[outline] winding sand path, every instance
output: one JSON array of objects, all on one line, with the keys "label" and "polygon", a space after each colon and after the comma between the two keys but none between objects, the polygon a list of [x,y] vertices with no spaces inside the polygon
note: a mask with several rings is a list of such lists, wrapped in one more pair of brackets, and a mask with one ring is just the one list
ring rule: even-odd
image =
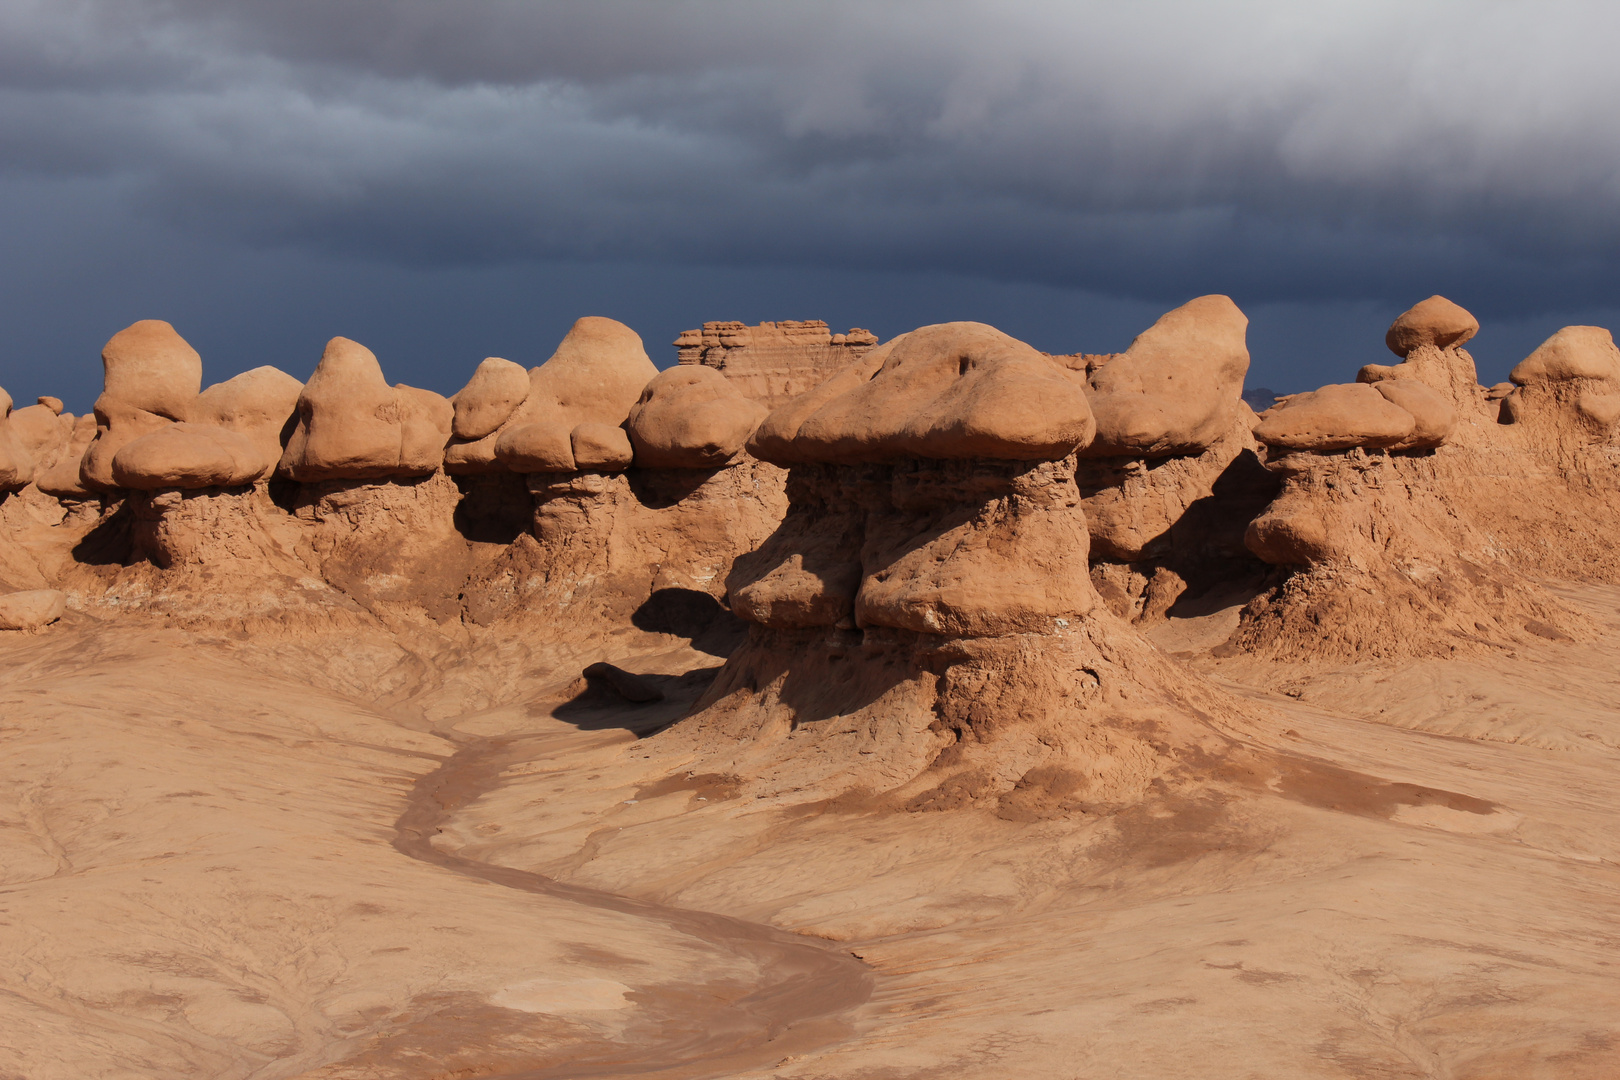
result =
[{"label": "winding sand path", "polygon": [[658,922],[724,952],[742,955],[771,979],[754,992],[699,1016],[701,1032],[663,1043],[590,1055],[558,1068],[507,1074],[513,1080],[632,1075],[677,1078],[718,1076],[822,1047],[849,1032],[837,1016],[866,1002],[874,988],[873,972],[850,954],[762,924],[715,914],[681,909],[559,881],[522,870],[485,863],[437,849],[431,841],[452,816],[496,785],[505,768],[530,759],[525,747],[534,737],[463,737],[461,748],[438,768],[417,780],[398,824],[394,846],[408,857],[509,888]]}]

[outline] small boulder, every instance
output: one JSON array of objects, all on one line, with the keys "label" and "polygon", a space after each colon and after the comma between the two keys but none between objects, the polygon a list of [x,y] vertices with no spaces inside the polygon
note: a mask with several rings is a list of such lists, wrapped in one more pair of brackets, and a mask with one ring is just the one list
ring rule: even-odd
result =
[{"label": "small boulder", "polygon": [[57,621],[64,613],[66,608],[66,597],[61,591],[49,589],[15,592],[0,596],[0,630],[32,630]]},{"label": "small boulder", "polygon": [[1246,346],[1247,318],[1227,296],[1211,295],[1195,299],[1166,314],[1134,340],[1127,351],[1094,370],[1089,379],[1090,407],[1096,418],[1097,435],[1082,453],[1088,457],[1125,457],[1144,458],[1201,454],[1229,430],[1241,394],[1250,359]]},{"label": "small boulder", "polygon": [[742,395],[730,380],[714,368],[697,365],[681,365],[660,373],[644,388],[637,404],[631,408],[627,428],[638,466],[656,468],[717,468],[730,462],[739,455],[768,410]]},{"label": "small boulder", "polygon": [[1389,400],[1372,385],[1353,383],[1325,386],[1315,391],[1291,396],[1264,414],[1254,432],[1256,438],[1270,447],[1291,451],[1328,451],[1357,447],[1392,447],[1413,435],[1416,422],[1412,414]]},{"label": "small boulder", "polygon": [[584,471],[607,472],[621,472],[631,465],[633,458],[632,443],[623,428],[602,423],[587,422],[576,426],[570,434],[570,446],[575,468]]},{"label": "small boulder", "polygon": [[62,400],[53,396],[41,396],[36,399],[37,404],[45,407],[57,415],[62,415],[64,408],[64,404]]},{"label": "small boulder", "polygon": [[1443,297],[1435,295],[1419,303],[1398,317],[1386,333],[1386,345],[1395,354],[1403,358],[1420,345],[1432,345],[1442,350],[1462,345],[1476,334],[1479,328],[1478,321],[1465,309]]},{"label": "small boulder", "polygon": [[638,704],[660,701],[664,699],[664,693],[647,678],[605,662],[596,662],[584,668],[582,673],[587,681],[604,684],[627,701]]}]

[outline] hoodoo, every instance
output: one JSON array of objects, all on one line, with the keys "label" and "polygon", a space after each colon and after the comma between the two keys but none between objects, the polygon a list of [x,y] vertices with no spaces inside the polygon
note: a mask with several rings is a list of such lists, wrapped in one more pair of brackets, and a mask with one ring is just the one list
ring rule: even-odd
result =
[{"label": "hoodoo", "polygon": [[1488,461],[1499,485],[1525,486],[1536,468],[1535,455],[1508,453],[1482,421],[1486,390],[1473,383],[1473,361],[1459,348],[1478,328],[1470,314],[1443,298],[1433,297],[1399,317],[1386,336],[1391,349],[1407,358],[1400,366],[1363,368],[1357,381],[1284,398],[1263,415],[1253,434],[1265,445],[1266,467],[1283,481],[1278,497],[1248,526],[1245,541],[1255,556],[1286,571],[1282,583],[1251,603],[1232,646],[1251,653],[1300,658],[1448,654],[1539,636],[1583,633],[1587,622],[1526,576],[1527,566],[1516,566],[1487,504],[1507,500],[1479,490],[1478,470]]},{"label": "hoodoo", "polygon": [[754,455],[789,468],[787,516],[763,545],[737,560],[726,585],[732,609],[751,625],[749,640],[732,656],[684,730],[749,737],[747,773],[768,788],[780,762],[795,760],[797,781],[832,791],[859,786],[920,809],[1045,797],[1051,786],[1025,777],[1064,777],[1056,801],[1127,801],[1167,767],[1166,757],[1110,719],[1125,700],[1156,718],[1171,742],[1188,745],[1213,734],[1183,708],[1202,691],[1099,605],[1087,573],[1087,531],[1074,476],[1075,454],[1095,432],[1082,375],[982,323],[950,323],[903,334],[769,416],[749,444]]},{"label": "hoodoo", "polygon": [[1199,297],[1161,317],[1120,355],[1064,358],[1088,372],[1087,394],[1098,425],[1098,436],[1081,452],[1076,475],[1089,528],[1094,583],[1114,613],[1137,621],[1154,622],[1186,593],[1205,593],[1259,573],[1241,542],[1245,525],[1275,492],[1275,481],[1260,467],[1253,436],[1254,414],[1240,396],[1250,360],[1246,345],[1247,319],[1227,296]]}]

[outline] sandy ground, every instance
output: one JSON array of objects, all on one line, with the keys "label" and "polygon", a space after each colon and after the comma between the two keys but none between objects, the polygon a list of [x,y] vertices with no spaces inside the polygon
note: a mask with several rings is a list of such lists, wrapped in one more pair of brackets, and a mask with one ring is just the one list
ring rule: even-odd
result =
[{"label": "sandy ground", "polygon": [[569,697],[572,669],[525,686],[523,700],[436,719],[319,686],[281,653],[76,617],[43,634],[0,636],[0,1042],[0,1077],[509,1077],[1066,1078],[1258,1077],[1611,1078],[1620,1066],[1620,590],[1565,590],[1612,631],[1597,644],[1554,643],[1460,660],[1377,668],[1291,668],[1204,657],[1232,613],[1159,628],[1160,642],[1254,705],[1245,739],[1282,766],[1258,779],[1213,775],[1205,796],[1162,800],[1119,814],[1014,822],[976,811],[880,813],[850,805],[739,797],[729,777],[689,769],[679,741],[656,734],[700,684],[672,678],[716,662],[682,647],[618,656],[625,667],[670,678],[671,701],[643,706]]}]

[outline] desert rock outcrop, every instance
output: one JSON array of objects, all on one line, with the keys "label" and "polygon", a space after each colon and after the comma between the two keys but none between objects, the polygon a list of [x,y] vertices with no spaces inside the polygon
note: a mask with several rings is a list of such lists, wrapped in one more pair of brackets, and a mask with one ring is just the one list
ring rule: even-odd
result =
[{"label": "desert rock outcrop", "polygon": [[12,398],[0,388],[0,492],[15,491],[30,483],[34,476],[34,459],[14,428],[12,421]]},{"label": "desert rock outcrop", "polygon": [[790,467],[788,513],[777,531],[755,551],[738,559],[726,584],[731,608],[751,625],[748,643],[733,654],[689,724],[694,731],[721,729],[754,740],[755,768],[804,742],[818,743],[812,785],[866,785],[916,809],[996,803],[1034,769],[1065,770],[1099,802],[1131,799],[1161,766],[1154,751],[1105,721],[1113,704],[1134,697],[1178,737],[1197,742],[1199,725],[1175,714],[1185,683],[1099,604],[1087,573],[1087,529],[1074,476],[1075,452],[1092,434],[1081,375],[984,324],[955,322],[903,334],[768,418],[752,441],[755,453]]},{"label": "desert rock outcrop", "polygon": [[784,320],[751,325],[733,321],[708,322],[700,329],[684,331],[674,342],[680,365],[702,365],[721,372],[744,396],[772,409],[811,389],[859,359],[879,342],[877,336],[859,327],[840,334],[832,332],[823,320]]},{"label": "desert rock outcrop", "polygon": [[296,401],[297,422],[279,464],[278,473],[299,481],[366,480],[398,476],[420,476],[433,473],[442,464],[445,444],[450,436],[454,408],[437,393],[401,385],[389,387],[374,353],[357,342],[339,336],[328,342],[321,359]]},{"label": "desert rock outcrop", "polygon": [[1528,436],[1564,456],[1577,451],[1584,445],[1611,438],[1620,422],[1620,350],[1614,343],[1610,331],[1600,327],[1570,326],[1556,332],[1509,373],[1513,387],[1499,398],[1500,419],[1506,423],[1524,425]]},{"label": "desert rock outcrop", "polygon": [[1253,431],[1258,440],[1279,451],[1337,451],[1354,447],[1396,449],[1431,449],[1442,444],[1457,422],[1457,411],[1450,401],[1426,384],[1413,379],[1391,379],[1374,383],[1330,384],[1315,391],[1289,396],[1267,411]]},{"label": "desert rock outcrop", "polygon": [[1436,390],[1462,412],[1472,413],[1481,407],[1481,389],[1478,384],[1476,366],[1470,354],[1461,347],[1478,331],[1478,322],[1469,312],[1438,294],[1416,305],[1397,318],[1386,333],[1386,346],[1403,360],[1397,365],[1368,364],[1359,369],[1357,382],[1376,383],[1391,379],[1409,379],[1421,382]]},{"label": "desert rock outcrop", "polygon": [[103,349],[104,387],[94,406],[98,429],[81,462],[81,479],[88,489],[105,492],[117,487],[112,468],[113,458],[126,443],[187,418],[201,388],[202,362],[198,353],[165,321],[143,319],[115,335]]},{"label": "desert rock outcrop", "polygon": [[1030,461],[1061,459],[1088,443],[1096,430],[1081,377],[1028,346],[984,324],[962,322],[925,327],[897,337],[828,382],[768,417],[750,444],[755,455],[782,465],[884,463],[906,458],[957,459],[983,458]]},{"label": "desert rock outcrop", "polygon": [[[636,333],[624,324],[600,316],[578,319],[550,359],[530,372],[529,394],[494,436],[494,459],[517,473],[564,473],[578,471],[615,471],[628,465],[632,455],[628,437],[620,430],[617,437],[602,429],[619,429],[649,380],[657,374]],[[587,461],[577,461],[575,431],[587,425],[577,439]]]},{"label": "desert rock outcrop", "polygon": [[[1457,348],[1478,329],[1470,315],[1441,298],[1432,298],[1398,318],[1387,340],[1407,361],[1390,369],[1363,369],[1360,382],[1289,396],[1265,413],[1254,434],[1267,448],[1267,467],[1283,482],[1279,495],[1248,527],[1245,544],[1263,561],[1288,570],[1281,583],[1251,603],[1231,647],[1255,653],[1317,659],[1337,655],[1434,655],[1542,636],[1584,633],[1587,623],[1525,575],[1535,561],[1515,566],[1512,536],[1493,504],[1543,503],[1564,481],[1541,473],[1545,465],[1535,447],[1511,445],[1502,427],[1478,424],[1487,391],[1459,380],[1473,362]],[[1468,436],[1458,443],[1450,437],[1466,420]],[[1478,477],[1483,470],[1494,477],[1487,488]]]},{"label": "desert rock outcrop", "polygon": [[685,364],[660,373],[646,385],[638,402],[630,410],[627,429],[638,466],[656,468],[709,468],[721,466],[735,459],[768,411],[762,405],[745,397],[730,381],[713,368]]},{"label": "desert rock outcrop", "polygon": [[1136,338],[1124,353],[1095,368],[1089,378],[1090,405],[1097,422],[1096,436],[1084,451],[1084,456],[1145,458],[1200,455],[1228,431],[1239,404],[1249,360],[1245,338],[1248,319],[1227,296],[1201,296],[1164,315]]}]

